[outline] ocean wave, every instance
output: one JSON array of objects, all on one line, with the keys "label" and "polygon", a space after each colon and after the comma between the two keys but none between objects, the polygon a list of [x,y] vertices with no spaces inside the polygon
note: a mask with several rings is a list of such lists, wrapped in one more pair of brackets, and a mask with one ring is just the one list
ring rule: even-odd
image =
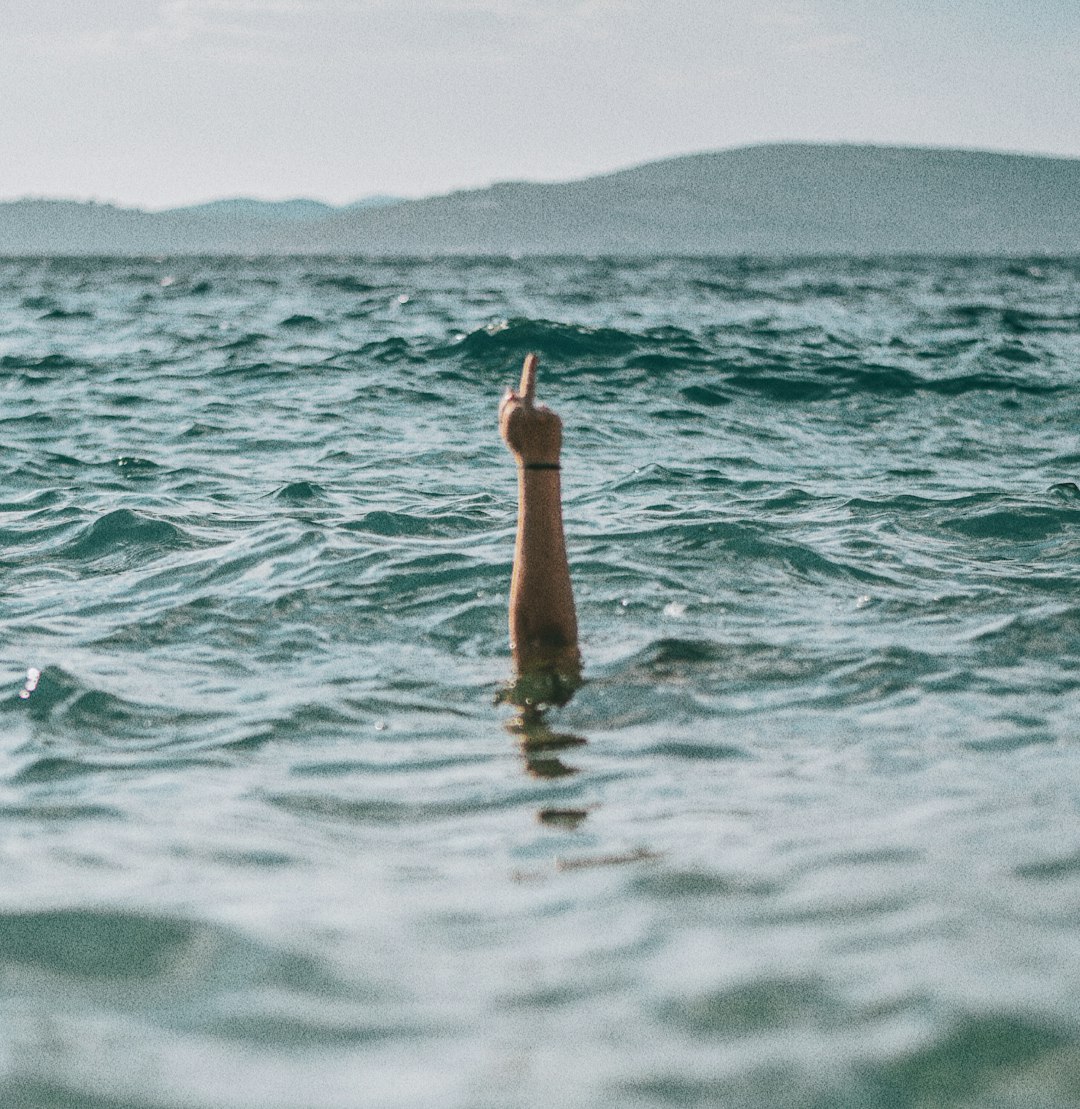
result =
[{"label": "ocean wave", "polygon": [[817,1024],[834,1020],[839,1006],[824,982],[811,978],[758,978],[750,981],[709,992],[693,994],[665,1004],[658,1016],[664,1023],[681,1028],[688,1035],[713,1039],[718,1035],[740,1037],[805,1024]]},{"label": "ocean wave", "polygon": [[473,330],[456,344],[433,352],[437,356],[453,356],[490,364],[518,358],[524,352],[535,351],[543,358],[578,366],[582,359],[611,359],[633,352],[641,343],[637,337],[615,328],[595,327],[538,319],[516,318]]},{"label": "ocean wave", "polygon": [[943,521],[943,527],[973,539],[1003,541],[1011,543],[1039,542],[1060,534],[1074,531],[1080,524],[1080,508],[1051,508],[1038,505],[1022,505],[1014,504],[1006,508],[969,514],[957,514]]},{"label": "ocean wave", "polygon": [[57,377],[68,371],[86,368],[87,362],[59,353],[52,353],[45,355],[5,355],[0,358],[0,369],[20,371],[34,371],[40,375],[50,370],[49,378]]},{"label": "ocean wave", "polygon": [[70,321],[82,321],[94,319],[94,312],[84,309],[74,309],[54,308],[45,312],[41,317],[42,320],[53,322]]},{"label": "ocean wave", "polygon": [[5,706],[7,711],[25,712],[35,724],[54,735],[62,735],[75,739],[81,744],[89,742],[115,745],[168,746],[191,729],[212,720],[212,714],[174,707],[164,703],[135,701],[87,683],[59,667],[49,666],[33,672],[33,677]]},{"label": "ocean wave", "polygon": [[995,1093],[1004,1096],[1004,1104],[1021,1105],[1029,1102],[1009,1098],[1006,1091],[1022,1089],[1043,1064],[1059,1057],[1062,1050],[1070,1046],[1068,1037],[1050,1025],[1007,1013],[973,1013],[957,1015],[947,1026],[936,1031],[928,1043],[896,1054],[893,1058],[870,1066],[857,1086],[866,1104],[995,1104]]},{"label": "ocean wave", "polygon": [[96,565],[100,569],[119,570],[142,564],[178,551],[192,548],[197,545],[192,536],[181,527],[166,520],[139,513],[128,509],[116,509],[101,516],[65,545],[57,554],[60,558]]},{"label": "ocean wave", "polygon": [[977,393],[1001,393],[1040,396],[1053,396],[1068,391],[1068,384],[1027,379],[1018,376],[983,372],[931,377],[898,367],[845,366],[823,361],[814,367],[810,376],[798,368],[782,368],[780,373],[769,372],[761,368],[735,373],[722,379],[721,383],[729,388],[764,395],[779,401],[811,402],[856,395],[906,397],[922,393],[951,397]]},{"label": "ocean wave", "polygon": [[1049,610],[1020,612],[996,623],[993,627],[978,631],[970,640],[987,660],[998,666],[1017,665],[1027,659],[1071,671],[1080,658],[1080,608],[1069,606]]},{"label": "ocean wave", "polygon": [[342,292],[364,294],[376,291],[381,287],[365,281],[350,274],[334,274],[328,275],[316,274],[308,278],[316,288],[333,290]]},{"label": "ocean wave", "polygon": [[[0,259],[0,307],[4,308],[0,648],[0,815],[7,894],[0,916],[0,978],[9,1026],[0,1101],[18,1106],[216,1104],[234,1094],[244,1104],[356,1103],[358,1071],[389,1076],[373,1100],[404,1104],[419,1089],[440,1109],[496,1087],[507,1103],[868,1106],[1069,1104],[1079,1075],[1069,911],[1078,887],[1074,719],[1079,657],[1076,261],[888,259]],[[564,419],[563,498],[586,681],[533,728],[497,693],[514,680],[507,621],[515,533],[515,469],[497,434],[497,398],[531,348],[541,353],[539,397]],[[90,311],[91,318],[42,320],[53,309]]]},{"label": "ocean wave", "polygon": [[733,399],[713,387],[702,385],[695,385],[683,388],[680,393],[683,399],[693,404],[711,408],[731,404]]},{"label": "ocean wave", "polygon": [[316,317],[305,313],[296,313],[280,321],[279,326],[286,329],[312,331],[320,329],[323,325],[323,321]]},{"label": "ocean wave", "polygon": [[316,483],[308,481],[296,481],[283,486],[274,492],[274,498],[287,504],[306,505],[325,503],[327,499],[325,491]]},{"label": "ocean wave", "polygon": [[315,959],[269,948],[227,928],[184,918],[116,908],[85,908],[79,907],[0,912],[0,964],[8,968],[26,968],[50,975],[53,984],[65,982],[76,986],[128,982],[175,989],[185,994],[206,989],[279,989],[292,996],[340,994],[339,984]]}]

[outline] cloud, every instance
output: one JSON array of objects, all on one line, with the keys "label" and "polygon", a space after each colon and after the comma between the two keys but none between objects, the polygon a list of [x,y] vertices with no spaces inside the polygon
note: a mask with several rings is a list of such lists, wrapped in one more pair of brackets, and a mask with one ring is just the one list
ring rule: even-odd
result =
[{"label": "cloud", "polygon": [[166,0],[160,6],[160,21],[149,33],[151,39],[158,44],[193,46],[203,51],[235,50],[239,47],[255,55],[264,53],[276,43],[283,42],[288,35],[274,24],[281,16],[295,17],[302,13],[301,5],[290,0]]},{"label": "cloud", "polygon": [[0,23],[0,49],[54,61],[113,58],[160,53],[182,54],[237,63],[281,62],[287,59],[286,47],[296,24],[339,6],[329,0],[162,0],[152,5],[132,3],[128,0],[110,0],[71,11],[65,5],[57,10],[56,0],[39,0],[35,11],[22,6]]},{"label": "cloud", "polygon": [[69,0],[4,0],[0,7],[0,53],[62,58],[167,53],[179,57],[290,64],[295,53],[328,59],[335,54],[429,58],[456,48],[534,56],[541,47],[577,54],[588,43],[620,43],[641,38],[644,29],[661,44],[689,38],[704,48],[711,43],[723,53],[736,32],[742,39],[756,27],[755,51],[792,49],[817,53],[843,44],[823,16],[829,9],[821,0],[670,0],[660,9],[653,0],[100,0],[72,5]]}]

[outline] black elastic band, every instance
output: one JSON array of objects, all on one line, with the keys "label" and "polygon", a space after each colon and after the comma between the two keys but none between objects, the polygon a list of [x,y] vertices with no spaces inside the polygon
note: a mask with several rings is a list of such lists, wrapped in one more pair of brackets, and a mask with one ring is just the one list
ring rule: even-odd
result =
[{"label": "black elastic band", "polygon": [[522,468],[526,470],[553,470],[557,471],[561,468],[559,463],[545,462],[526,462],[522,464]]}]

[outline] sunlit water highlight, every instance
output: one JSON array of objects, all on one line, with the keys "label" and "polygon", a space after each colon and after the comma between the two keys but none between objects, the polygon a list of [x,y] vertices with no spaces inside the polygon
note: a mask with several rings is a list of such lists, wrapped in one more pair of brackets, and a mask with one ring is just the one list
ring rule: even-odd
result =
[{"label": "sunlit water highlight", "polygon": [[[170,260],[0,261],[0,680],[0,1012],[0,1104],[24,1107],[651,1106],[1061,1106],[1080,1090],[1080,765],[1077,748],[1080,548],[1080,264],[1067,262]],[[505,621],[516,495],[513,467],[495,432],[494,407],[529,349],[541,354],[541,395],[564,415],[566,517],[588,683],[549,721],[553,741],[524,751],[496,694],[509,673]]]}]

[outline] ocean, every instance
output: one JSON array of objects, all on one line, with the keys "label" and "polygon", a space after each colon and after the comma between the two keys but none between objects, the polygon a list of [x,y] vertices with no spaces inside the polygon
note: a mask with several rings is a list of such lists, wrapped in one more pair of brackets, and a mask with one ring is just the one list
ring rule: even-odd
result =
[{"label": "ocean", "polygon": [[[1080,261],[1064,259],[375,259],[340,258],[0,259],[0,1104],[26,1109],[336,1109],[340,1107],[1055,1107],[1080,1104],[1080,487]],[[517,504],[514,465],[497,435],[496,404],[530,350],[540,355],[539,396],[564,418],[564,508],[586,683],[545,721],[545,741],[525,744],[501,695],[511,674],[505,619]]]}]

